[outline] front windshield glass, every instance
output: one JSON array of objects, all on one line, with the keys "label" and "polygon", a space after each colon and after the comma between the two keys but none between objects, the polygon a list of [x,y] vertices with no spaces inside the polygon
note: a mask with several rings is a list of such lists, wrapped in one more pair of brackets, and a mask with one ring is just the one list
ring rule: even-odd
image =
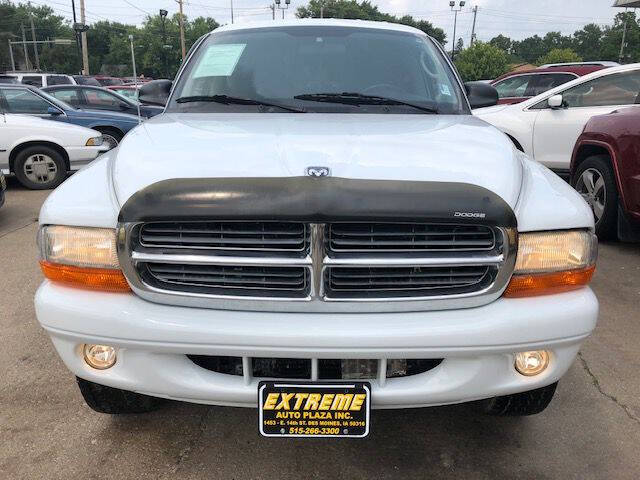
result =
[{"label": "front windshield glass", "polygon": [[[465,114],[469,113],[457,80],[438,47],[425,35],[408,32],[369,28],[305,26],[252,29],[214,33],[200,45],[178,80],[167,111],[182,112],[263,112],[284,113],[291,110],[277,106],[299,109],[308,112],[379,113],[426,113]],[[264,104],[237,103],[237,99],[256,101]],[[384,97],[383,102],[369,97]]]}]

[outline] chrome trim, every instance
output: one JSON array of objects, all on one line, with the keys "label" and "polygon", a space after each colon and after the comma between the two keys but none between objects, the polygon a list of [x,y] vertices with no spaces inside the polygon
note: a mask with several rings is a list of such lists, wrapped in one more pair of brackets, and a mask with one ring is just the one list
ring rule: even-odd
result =
[{"label": "chrome trim", "polygon": [[312,260],[309,255],[303,258],[271,257],[251,257],[208,255],[182,254],[157,254],[132,251],[130,257],[134,264],[151,262],[177,264],[198,265],[226,265],[249,266],[272,266],[291,267],[312,265]]},{"label": "chrome trim", "polygon": [[[120,265],[134,293],[147,300],[168,305],[233,310],[322,313],[341,312],[345,313],[419,311],[470,308],[485,305],[499,298],[509,282],[515,266],[518,234],[516,229],[496,227],[494,232],[502,237],[498,244],[502,246],[502,251],[480,253],[462,252],[454,257],[449,251],[440,255],[436,252],[411,258],[395,258],[383,255],[365,257],[331,258],[327,256],[323,224],[311,224],[311,255],[301,258],[286,256],[255,257],[218,255],[178,254],[149,253],[144,247],[139,251],[133,251],[131,233],[138,223],[118,224],[117,248]],[[484,265],[497,267],[497,275],[492,284],[482,290],[463,294],[416,297],[382,297],[357,299],[329,298],[324,291],[324,268],[336,265],[357,267],[362,266],[473,266]],[[312,280],[309,296],[296,298],[282,297],[264,297],[215,295],[164,290],[147,284],[141,279],[136,268],[138,262],[155,262],[167,263],[257,266],[305,266]]]}]

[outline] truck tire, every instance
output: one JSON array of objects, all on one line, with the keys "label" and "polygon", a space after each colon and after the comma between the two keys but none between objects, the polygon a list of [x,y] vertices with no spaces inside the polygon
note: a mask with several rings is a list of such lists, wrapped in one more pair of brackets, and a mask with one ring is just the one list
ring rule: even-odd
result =
[{"label": "truck tire", "polygon": [[60,153],[51,147],[44,145],[34,145],[26,148],[19,152],[16,157],[13,166],[13,172],[20,183],[27,188],[36,190],[49,189],[55,188],[65,180],[67,173],[67,169],[65,161]]},{"label": "truck tire", "polygon": [[[587,158],[581,163],[572,177],[571,184],[585,199],[594,212],[595,226],[595,232],[601,240],[615,238],[617,226],[618,193],[614,174],[607,155],[596,155]],[[596,189],[591,186],[588,178],[592,178],[591,183],[596,183]]]},{"label": "truck tire", "polygon": [[480,402],[481,409],[485,414],[497,416],[522,416],[538,414],[544,410],[550,403],[554,395],[558,383],[557,382],[547,386],[529,391],[503,396],[491,398]]},{"label": "truck tire", "polygon": [[96,412],[110,414],[126,414],[145,413],[155,410],[167,401],[164,399],[153,397],[102,385],[76,377],[77,382],[81,393],[88,406]]}]

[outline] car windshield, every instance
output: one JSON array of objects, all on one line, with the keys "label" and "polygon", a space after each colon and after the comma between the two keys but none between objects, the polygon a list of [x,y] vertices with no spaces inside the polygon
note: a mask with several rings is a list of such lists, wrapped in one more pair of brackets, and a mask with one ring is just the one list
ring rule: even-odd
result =
[{"label": "car windshield", "polygon": [[252,29],[213,33],[198,47],[179,78],[167,110],[177,112],[267,112],[280,113],[294,111],[315,112],[362,113],[469,114],[459,83],[441,51],[428,36],[411,32],[371,28],[315,26],[295,26]]}]

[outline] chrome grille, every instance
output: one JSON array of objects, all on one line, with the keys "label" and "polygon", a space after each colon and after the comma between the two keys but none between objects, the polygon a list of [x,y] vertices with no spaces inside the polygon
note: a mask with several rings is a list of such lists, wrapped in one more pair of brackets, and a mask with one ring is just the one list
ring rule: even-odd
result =
[{"label": "chrome grille", "polygon": [[374,297],[378,296],[397,297],[448,295],[469,293],[484,288],[493,282],[498,269],[486,266],[437,267],[433,266],[413,267],[328,267],[325,272],[328,297],[351,298]]},{"label": "chrome grille", "polygon": [[149,284],[158,288],[173,289],[188,292],[194,292],[224,295],[233,295],[305,297],[309,294],[309,285],[307,269],[300,267],[274,267],[214,265],[189,265],[151,262],[143,265],[142,275]]},{"label": "chrome grille", "polygon": [[198,249],[278,251],[300,252],[305,250],[308,246],[308,239],[306,225],[302,223],[292,222],[247,222],[228,221],[224,222],[156,222],[143,224],[139,231],[139,241],[141,246]]},{"label": "chrome grille", "polygon": [[496,239],[493,231],[489,226],[475,225],[435,224],[417,223],[375,223],[358,222],[354,223],[335,223],[330,225],[328,229],[328,238],[329,250],[333,252],[413,252],[453,250],[457,251],[480,250],[489,250],[494,248]]},{"label": "chrome grille", "polygon": [[388,312],[464,308],[483,305],[498,298],[508,283],[515,263],[517,233],[515,229],[479,225],[430,223],[341,222],[322,224],[298,222],[224,221],[128,223],[121,224],[118,236],[118,253],[123,270],[135,292],[146,299],[167,304],[238,310],[316,312]]}]

